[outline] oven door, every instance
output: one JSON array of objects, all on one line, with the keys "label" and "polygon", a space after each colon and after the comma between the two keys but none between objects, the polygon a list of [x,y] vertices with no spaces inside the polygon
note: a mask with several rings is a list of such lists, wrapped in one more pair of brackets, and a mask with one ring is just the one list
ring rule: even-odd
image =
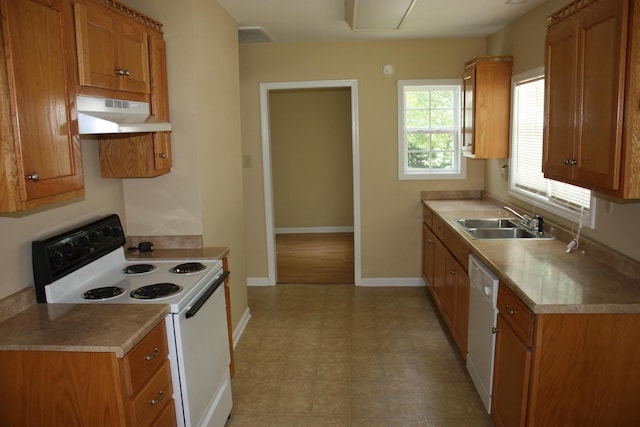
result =
[{"label": "oven door", "polygon": [[176,351],[184,423],[186,427],[207,426],[216,427],[224,425],[231,411],[232,405],[229,370],[230,356],[228,346],[226,311],[223,282],[229,272],[221,272],[182,310],[174,316]]}]

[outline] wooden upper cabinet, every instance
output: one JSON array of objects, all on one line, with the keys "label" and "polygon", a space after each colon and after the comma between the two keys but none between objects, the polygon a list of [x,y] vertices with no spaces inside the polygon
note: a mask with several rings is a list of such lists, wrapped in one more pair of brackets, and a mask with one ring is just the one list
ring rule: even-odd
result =
[{"label": "wooden upper cabinet", "polygon": [[75,17],[80,93],[97,94],[86,87],[120,91],[126,94],[113,96],[127,98],[126,92],[150,94],[149,50],[147,33],[144,26],[134,21],[130,21],[120,14],[100,4],[87,1],[74,3]]},{"label": "wooden upper cabinet", "polygon": [[462,135],[462,153],[467,157],[479,159],[500,158],[507,158],[509,153],[511,84],[512,62],[512,57],[477,57],[466,63],[463,76]]},{"label": "wooden upper cabinet", "polygon": [[[126,134],[104,135],[100,137],[100,153],[101,173],[103,177],[116,178],[132,178],[153,177],[169,173],[172,165],[171,142],[171,132],[154,132],[152,133]],[[151,92],[150,101],[152,114],[158,118],[169,121],[169,113],[166,64],[166,49],[161,33],[149,31],[149,59],[151,74]]]},{"label": "wooden upper cabinet", "polygon": [[543,170],[546,177],[588,188],[622,198],[640,198],[640,171],[637,165],[640,160],[640,137],[637,124],[640,119],[640,27],[640,3],[630,0],[591,0],[571,3],[549,18],[546,41],[545,120]]},{"label": "wooden upper cabinet", "polygon": [[80,147],[77,128],[77,113],[75,108],[76,66],[73,37],[73,15],[71,3],[63,0],[0,0],[0,9],[2,13],[2,44],[0,48],[0,170],[0,211],[16,211],[83,195],[83,180]]}]

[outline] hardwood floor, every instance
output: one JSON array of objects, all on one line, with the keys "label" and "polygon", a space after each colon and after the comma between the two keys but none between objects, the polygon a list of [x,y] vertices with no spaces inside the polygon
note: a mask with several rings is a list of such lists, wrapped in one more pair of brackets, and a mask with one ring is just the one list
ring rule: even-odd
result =
[{"label": "hardwood floor", "polygon": [[310,233],[306,234],[276,234],[276,254],[278,275],[277,284],[354,284],[354,256],[353,233]]}]

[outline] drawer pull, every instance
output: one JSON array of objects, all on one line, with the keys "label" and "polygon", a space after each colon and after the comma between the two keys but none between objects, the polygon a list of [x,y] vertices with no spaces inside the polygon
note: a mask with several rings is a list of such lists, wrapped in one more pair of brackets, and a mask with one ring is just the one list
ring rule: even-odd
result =
[{"label": "drawer pull", "polygon": [[449,268],[449,272],[451,275],[455,275],[456,274],[456,270],[452,268],[450,270]]},{"label": "drawer pull", "polygon": [[151,400],[150,403],[151,405],[155,405],[162,401],[164,398],[164,392],[161,390],[160,390],[157,398]]},{"label": "drawer pull", "polygon": [[160,349],[157,347],[154,348],[154,353],[150,355],[145,356],[145,360],[148,361],[150,361],[160,356]]},{"label": "drawer pull", "polygon": [[427,242],[429,245],[433,245],[434,244],[433,240],[429,239],[428,238]]},{"label": "drawer pull", "polygon": [[505,309],[506,313],[510,314],[508,315],[513,315],[515,314],[515,310],[508,305],[505,305]]}]

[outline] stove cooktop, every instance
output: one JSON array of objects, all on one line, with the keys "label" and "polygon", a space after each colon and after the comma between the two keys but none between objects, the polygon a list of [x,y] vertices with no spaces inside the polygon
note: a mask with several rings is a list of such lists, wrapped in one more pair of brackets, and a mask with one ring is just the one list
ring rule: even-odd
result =
[{"label": "stove cooktop", "polygon": [[[141,263],[126,261],[123,248],[110,253],[96,261],[81,268],[46,286],[45,288],[47,303],[93,303],[126,304],[142,304],[157,303],[170,304],[173,312],[185,304],[221,271],[222,263],[218,260],[208,260],[188,261],[200,263],[204,268],[196,273],[188,274],[180,274],[172,273],[171,269],[177,265],[187,262],[183,260],[171,260],[153,261],[152,265],[156,268],[151,271],[137,274],[126,273],[128,267]],[[159,284],[170,284],[173,291],[167,294],[160,293],[159,297],[151,298],[149,294],[142,291],[144,298],[136,298],[130,294],[141,288]],[[104,299],[85,299],[84,294],[89,291],[106,287],[122,288],[122,292]]]}]

